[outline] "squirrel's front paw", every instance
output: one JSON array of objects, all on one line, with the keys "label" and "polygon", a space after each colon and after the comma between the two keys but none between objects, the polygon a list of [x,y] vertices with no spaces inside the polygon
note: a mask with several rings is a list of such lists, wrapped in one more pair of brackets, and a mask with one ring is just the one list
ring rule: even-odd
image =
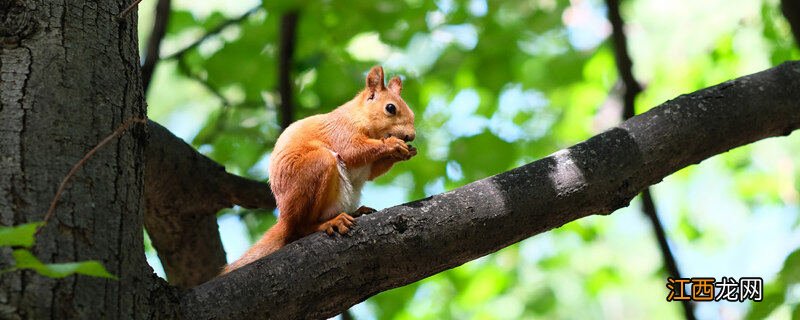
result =
[{"label": "squirrel's front paw", "polygon": [[324,223],[319,226],[318,231],[324,231],[329,235],[333,235],[335,231],[341,234],[345,234],[352,228],[355,223],[355,221],[353,217],[345,213],[340,213],[339,215],[331,219]]},{"label": "squirrel's front paw", "polygon": [[388,146],[389,150],[389,155],[397,159],[402,160],[407,160],[417,154],[417,150],[412,146],[408,144],[403,140],[393,136],[384,139],[384,144]]},{"label": "squirrel's front paw", "polygon": [[410,153],[409,158],[410,158],[417,155],[417,148],[416,148],[412,145],[411,144],[407,144],[407,146],[409,150]]}]

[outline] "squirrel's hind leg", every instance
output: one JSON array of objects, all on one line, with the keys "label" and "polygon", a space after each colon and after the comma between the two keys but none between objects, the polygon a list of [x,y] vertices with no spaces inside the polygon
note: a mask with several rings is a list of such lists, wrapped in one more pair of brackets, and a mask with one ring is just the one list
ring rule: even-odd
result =
[{"label": "squirrel's hind leg", "polygon": [[[342,184],[340,177],[339,160],[335,153],[327,149],[321,148],[307,155],[305,159],[310,162],[303,166],[302,175],[304,179],[296,179],[293,183],[304,184],[305,189],[303,193],[294,195],[295,199],[303,198],[312,202],[308,214],[302,216],[303,222],[294,224],[302,229],[299,233],[303,236],[316,232],[323,231],[330,235],[336,232],[342,234],[347,233],[355,224],[354,218],[343,211],[340,207],[339,201]],[[295,219],[302,218],[297,215],[293,215]]]},{"label": "squirrel's hind leg", "polygon": [[355,219],[347,213],[341,211],[339,201],[342,185],[340,178],[339,158],[335,154],[331,153],[332,162],[326,161],[328,167],[324,176],[322,177],[317,199],[323,200],[314,205],[315,216],[319,217],[314,227],[314,232],[323,231],[332,236],[334,233],[345,234],[355,225]]}]

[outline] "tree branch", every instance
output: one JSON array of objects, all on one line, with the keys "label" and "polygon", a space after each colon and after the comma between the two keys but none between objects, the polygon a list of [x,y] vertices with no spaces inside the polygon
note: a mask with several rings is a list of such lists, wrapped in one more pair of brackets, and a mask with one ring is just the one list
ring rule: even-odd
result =
[{"label": "tree branch", "polygon": [[[274,209],[276,205],[268,184],[247,179],[226,173],[223,167],[202,155],[158,124],[151,122],[151,135],[148,149],[145,192],[147,205],[145,217],[145,225],[171,284],[183,288],[193,287],[216,276],[226,263],[225,253],[220,239],[216,216],[220,209],[230,207],[234,204],[249,208]],[[259,4],[237,18],[223,22],[193,43],[166,58],[178,60],[178,67],[186,76],[198,82],[219,99],[225,111],[233,104],[214,86],[205,79],[192,72],[183,57],[188,52],[229,26],[241,22],[260,9]],[[146,89],[158,58],[158,47],[167,23],[161,15],[169,16],[169,0],[160,0],[156,22],[148,47],[148,54],[143,67],[144,84]]]},{"label": "tree branch", "polygon": [[619,11],[619,0],[606,0],[608,11],[608,18],[612,26],[612,30],[611,37],[613,42],[614,54],[618,72],[623,84],[623,100],[624,104],[623,119],[629,119],[635,115],[635,110],[634,106],[635,98],[642,90],[642,88],[633,75],[632,70],[632,61],[627,50],[627,40],[624,31],[624,23]]},{"label": "tree branch", "polygon": [[139,5],[138,4],[143,0],[135,0],[121,12],[116,16],[117,21],[118,20],[121,20],[135,8]]},{"label": "tree branch", "polygon": [[[145,194],[146,200],[145,225],[171,284],[183,288],[192,287],[215,277],[226,263],[225,253],[220,239],[216,216],[220,209],[238,205],[251,208],[275,209],[275,202],[267,184],[228,174],[224,168],[201,154],[163,127],[151,121],[149,125],[150,135],[147,152],[147,163],[145,175]],[[146,49],[147,54],[142,67],[143,85],[145,92],[149,87],[155,67],[159,59],[160,45],[166,32],[170,13],[170,0],[159,0],[156,9],[156,20]],[[208,82],[191,72],[181,56],[187,52],[233,23],[238,23],[259,9],[259,5],[238,18],[226,21],[174,56],[179,59],[179,67],[189,77],[199,82],[220,100],[224,107],[230,106],[230,101]]]},{"label": "tree branch", "polygon": [[676,98],[584,142],[537,161],[495,176],[480,180],[448,192],[358,218],[358,226],[346,236],[331,237],[317,233],[290,244],[272,255],[187,291],[181,302],[181,312],[186,319],[312,318],[323,318],[335,315],[376,293],[410,283],[493,252],[533,235],[545,232],[571,221],[594,214],[606,214],[627,205],[636,194],[677,170],[733,148],[768,137],[789,134],[800,125],[800,62],[792,62],[770,69]]},{"label": "tree branch", "polygon": [[291,11],[284,14],[281,19],[281,23],[278,64],[278,85],[279,85],[281,120],[280,124],[282,129],[286,129],[294,120],[293,89],[291,76],[291,72],[293,65],[293,57],[295,49],[296,35],[296,30],[298,15],[298,11]]},{"label": "tree branch", "polygon": [[197,285],[215,277],[226,262],[225,255],[220,239],[215,215],[220,209],[238,205],[249,208],[275,209],[275,201],[267,183],[250,180],[226,172],[222,166],[202,155],[189,145],[155,122],[148,121],[150,137],[146,151],[145,190],[146,211],[145,216],[145,225],[165,269],[169,282],[174,285],[185,288]]},{"label": "tree branch", "polygon": [[[608,11],[608,18],[612,26],[612,37],[617,68],[623,83],[623,98],[624,102],[623,121],[629,119],[635,115],[635,99],[642,90],[640,83],[636,80],[632,71],[633,63],[627,48],[627,38],[624,31],[624,22],[619,9],[620,0],[606,0]],[[669,246],[663,226],[657,214],[656,207],[649,188],[645,188],[641,196],[643,214],[647,217],[651,224],[660,250],[663,262],[668,274],[673,278],[681,278],[681,274],[673,254]],[[682,300],[681,304],[685,319],[690,320],[696,319],[692,302],[687,300]]]},{"label": "tree branch", "polygon": [[155,20],[152,31],[148,40],[145,59],[141,68],[143,87],[145,93],[148,91],[150,82],[156,65],[159,60],[160,49],[161,43],[166,33],[166,31],[169,21],[171,5],[171,0],[159,0],[155,9]]},{"label": "tree branch", "polygon": [[[656,213],[655,204],[649,188],[646,188],[642,193],[642,209],[645,214],[650,220],[657,240],[662,253],[663,262],[669,274],[674,278],[681,278],[681,276],[677,263],[670,250],[664,228]],[[694,315],[694,306],[688,301],[682,301],[685,319],[697,319]]]},{"label": "tree branch", "polygon": [[235,24],[239,23],[243,21],[251,15],[257,12],[262,8],[261,4],[258,5],[250,9],[240,16],[232,19],[227,20],[221,23],[214,28],[209,31],[199,38],[194,42],[180,50],[172,54],[165,57],[165,60],[175,59],[179,59],[189,51],[195,48],[204,42],[211,37],[218,34],[228,27]]}]

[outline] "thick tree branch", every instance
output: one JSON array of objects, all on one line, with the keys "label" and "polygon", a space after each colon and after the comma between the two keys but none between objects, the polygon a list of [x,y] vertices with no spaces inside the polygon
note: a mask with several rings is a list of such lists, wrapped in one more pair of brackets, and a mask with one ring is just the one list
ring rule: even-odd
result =
[{"label": "thick tree branch", "polygon": [[800,1],[794,0],[781,0],[781,9],[783,14],[789,23],[797,46],[800,47]]},{"label": "thick tree branch", "polygon": [[[266,183],[254,181],[226,173],[223,167],[202,155],[158,124],[151,122],[151,134],[147,160],[145,195],[147,202],[145,225],[171,284],[184,288],[195,286],[216,276],[226,261],[217,225],[216,214],[220,209],[230,207],[234,204],[249,208],[275,209],[275,201]],[[225,21],[188,46],[169,56],[165,59],[177,58],[179,69],[187,76],[201,84],[220,100],[225,110],[233,105],[214,85],[191,71],[183,56],[209,38],[231,25],[239,23],[260,9],[260,5],[254,7],[239,17]],[[166,28],[169,11],[169,0],[161,0],[158,5],[156,23],[148,47],[148,54],[143,67],[143,76],[146,89],[158,58],[158,46]]]},{"label": "thick tree branch", "polygon": [[[226,261],[215,215],[220,209],[230,207],[235,204],[251,208],[275,209],[275,203],[267,184],[250,180],[226,173],[223,167],[202,155],[160,125],[150,121],[149,128],[151,133],[147,151],[147,166],[145,174],[145,194],[146,200],[145,225],[171,284],[183,288],[195,286],[216,276]],[[144,90],[148,89],[156,65],[159,60],[160,45],[166,32],[170,13],[170,0],[158,0],[155,22],[146,50],[147,54],[142,67],[142,78]],[[240,17],[223,23],[191,45],[185,48],[177,55],[181,69],[188,76],[198,81],[219,98],[226,108],[231,103],[215,88],[191,72],[182,59],[182,55],[231,24],[239,22],[257,10],[255,7]]]},{"label": "thick tree branch", "polygon": [[281,19],[278,65],[278,82],[280,98],[280,115],[281,119],[280,124],[282,129],[286,129],[294,120],[293,89],[291,75],[296,39],[296,30],[298,15],[298,11],[291,11],[284,14]]},{"label": "thick tree branch", "polygon": [[165,35],[169,21],[171,5],[171,0],[159,0],[155,9],[155,20],[152,31],[147,43],[145,59],[141,67],[143,87],[145,93],[148,91],[151,79],[156,65],[159,60],[160,49],[161,43]]},{"label": "thick tree branch", "polygon": [[[612,37],[616,63],[623,85],[623,99],[624,103],[623,120],[628,120],[636,114],[635,107],[635,99],[643,89],[633,74],[633,63],[627,48],[627,38],[624,31],[624,21],[619,11],[620,0],[606,0],[608,11],[608,18],[612,26]],[[657,214],[656,207],[649,188],[645,188],[641,195],[642,211],[649,220],[654,231],[664,264],[669,275],[673,278],[681,278],[681,274],[673,254],[669,246],[663,226]],[[696,319],[692,302],[684,299],[681,303],[685,319],[692,320]]]},{"label": "thick tree branch", "polygon": [[225,255],[220,239],[215,215],[220,209],[238,205],[249,208],[275,209],[275,201],[267,184],[227,173],[222,166],[200,154],[196,150],[155,122],[149,121],[148,126],[150,137],[146,152],[145,189],[146,210],[145,215],[145,225],[162,262],[170,284],[185,288],[196,285],[213,278],[226,263]]},{"label": "thick tree branch", "polygon": [[182,298],[182,314],[189,319],[320,318],[332,316],[379,292],[407,284],[496,251],[521,240],[593,214],[606,214],[627,205],[636,194],[677,170],[733,148],[772,136],[787,135],[800,126],[800,62],[791,62],[771,69],[676,98],[584,142],[537,161],[501,174],[477,181],[455,190],[358,218],[358,226],[347,236],[330,237],[317,233],[290,244],[277,252],[238,270],[189,290]]}]

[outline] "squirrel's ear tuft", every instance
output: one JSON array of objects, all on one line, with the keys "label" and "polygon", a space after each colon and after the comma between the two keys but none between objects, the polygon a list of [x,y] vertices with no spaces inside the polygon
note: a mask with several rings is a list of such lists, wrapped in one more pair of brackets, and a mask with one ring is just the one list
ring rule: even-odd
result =
[{"label": "squirrel's ear tuft", "polygon": [[389,90],[398,95],[400,95],[402,88],[402,82],[400,77],[396,76],[389,81],[388,88]]},{"label": "squirrel's ear tuft", "polygon": [[383,70],[381,66],[375,66],[371,68],[371,69],[366,79],[366,86],[373,92],[384,88],[384,74]]}]

